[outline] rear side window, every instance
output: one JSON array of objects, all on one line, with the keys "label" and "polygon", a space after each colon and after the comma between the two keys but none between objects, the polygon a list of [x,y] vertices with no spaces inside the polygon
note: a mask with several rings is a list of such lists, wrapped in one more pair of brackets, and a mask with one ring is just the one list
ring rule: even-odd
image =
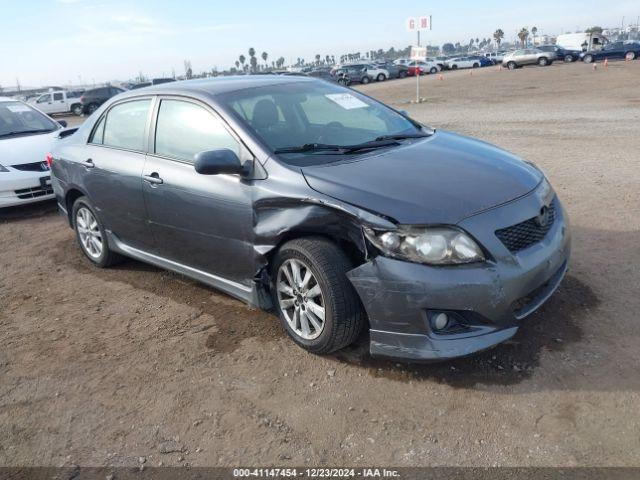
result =
[{"label": "rear side window", "polygon": [[158,114],[155,141],[155,154],[170,157],[189,162],[193,162],[194,156],[199,152],[224,148],[229,149],[240,155],[240,145],[227,130],[221,120],[204,108],[193,103],[177,100],[162,100]]},{"label": "rear side window", "polygon": [[150,99],[139,100],[131,101],[116,105],[108,111],[104,121],[104,129],[102,142],[98,142],[95,136],[98,132],[99,128],[94,132],[94,138],[91,143],[101,143],[106,146],[138,151],[144,151],[146,125],[151,101]]},{"label": "rear side window", "polygon": [[61,93],[54,93],[53,96],[53,100],[55,101],[59,101],[63,100],[63,94]]}]

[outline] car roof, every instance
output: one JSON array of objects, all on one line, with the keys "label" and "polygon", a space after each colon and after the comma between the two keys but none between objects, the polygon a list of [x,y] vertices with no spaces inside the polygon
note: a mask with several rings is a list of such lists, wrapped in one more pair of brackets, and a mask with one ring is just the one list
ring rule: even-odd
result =
[{"label": "car roof", "polygon": [[[212,96],[258,87],[274,85],[290,84],[302,82],[319,82],[320,80],[305,76],[267,75],[243,75],[241,76],[233,76],[180,81],[155,85],[132,91],[130,95],[151,94],[176,94],[185,93],[204,94]],[[123,98],[130,93],[126,92],[118,97]]]}]

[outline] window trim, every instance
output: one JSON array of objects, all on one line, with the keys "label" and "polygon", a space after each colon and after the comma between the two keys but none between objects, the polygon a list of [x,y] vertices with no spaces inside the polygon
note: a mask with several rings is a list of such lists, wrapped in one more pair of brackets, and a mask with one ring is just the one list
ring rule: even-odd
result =
[{"label": "window trim", "polygon": [[157,95],[153,110],[153,114],[148,134],[148,143],[147,154],[151,157],[162,159],[192,166],[194,165],[193,161],[189,161],[176,157],[159,154],[155,151],[155,143],[160,107],[163,100],[172,100],[190,103],[203,108],[220,121],[223,127],[240,146],[240,154],[239,156],[241,163],[250,162],[254,162],[256,157],[239,135],[235,131],[229,124],[224,117],[217,112],[212,106],[205,102],[192,97],[179,95]]},{"label": "window trim", "polygon": [[[87,138],[86,145],[87,145],[134,153],[147,154],[149,150],[149,132],[157,101],[157,97],[153,95],[143,95],[139,96],[126,98],[114,103],[108,107],[94,124],[88,137]],[[102,119],[107,117],[111,110],[115,107],[123,104],[142,100],[150,100],[149,110],[147,116],[143,140],[143,146],[141,150],[113,146],[102,143],[94,143],[91,141]],[[106,120],[103,126],[103,143],[104,141],[104,129],[106,126]]]}]

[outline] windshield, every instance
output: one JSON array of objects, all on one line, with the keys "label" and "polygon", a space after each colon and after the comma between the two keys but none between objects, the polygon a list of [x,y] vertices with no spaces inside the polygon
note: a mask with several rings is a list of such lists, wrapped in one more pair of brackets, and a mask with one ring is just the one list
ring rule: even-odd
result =
[{"label": "windshield", "polygon": [[[310,165],[340,160],[339,155],[356,152],[350,151],[329,152],[332,158],[326,158],[327,146],[351,146],[374,141],[391,136],[424,134],[421,127],[393,110],[352,90],[324,82],[301,82],[266,86],[233,92],[221,96],[221,101],[231,111],[273,151],[284,161],[296,165]],[[322,146],[325,159],[319,150],[308,147]],[[297,149],[302,151],[282,151]]]},{"label": "windshield", "polygon": [[32,133],[44,133],[53,131],[58,128],[57,124],[44,115],[25,104],[17,101],[10,101],[8,102],[0,102],[0,138],[5,138],[16,135]]}]

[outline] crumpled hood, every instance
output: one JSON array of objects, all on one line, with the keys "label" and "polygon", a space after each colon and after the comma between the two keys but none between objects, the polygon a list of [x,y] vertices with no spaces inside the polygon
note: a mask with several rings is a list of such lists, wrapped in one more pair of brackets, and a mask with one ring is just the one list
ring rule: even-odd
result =
[{"label": "crumpled hood", "polygon": [[57,130],[50,133],[20,136],[11,138],[0,139],[0,164],[7,166],[32,163],[45,161],[45,157],[51,150],[58,140],[54,137],[59,134],[60,130]]},{"label": "crumpled hood", "polygon": [[321,193],[367,210],[389,217],[402,224],[454,224],[473,214],[518,198],[533,190],[543,178],[541,172],[509,153],[487,143],[445,131],[438,131],[431,137],[400,147],[392,148],[380,153],[353,158],[349,161],[310,167],[302,167],[302,171],[310,187]]}]

